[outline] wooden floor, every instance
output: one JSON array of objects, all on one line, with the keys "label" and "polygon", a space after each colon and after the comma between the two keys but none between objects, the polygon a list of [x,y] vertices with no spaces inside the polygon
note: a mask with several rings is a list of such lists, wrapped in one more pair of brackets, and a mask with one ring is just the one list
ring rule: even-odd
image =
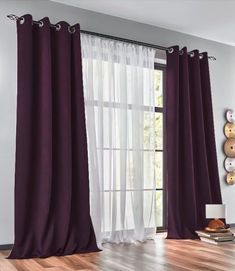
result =
[{"label": "wooden floor", "polygon": [[199,241],[185,240],[165,240],[162,236],[158,236],[155,241],[149,241],[145,243],[134,245],[120,245],[106,244],[102,252],[86,254],[74,255],[63,257],[52,257],[45,259],[13,260],[4,259],[10,251],[0,251],[0,270],[3,271],[79,271],[97,270],[108,271],[125,271],[129,270],[140,271],[163,271],[195,270],[202,271],[207,270],[219,271],[217,270],[230,271],[235,271],[235,245],[227,245],[219,246],[203,243]]}]

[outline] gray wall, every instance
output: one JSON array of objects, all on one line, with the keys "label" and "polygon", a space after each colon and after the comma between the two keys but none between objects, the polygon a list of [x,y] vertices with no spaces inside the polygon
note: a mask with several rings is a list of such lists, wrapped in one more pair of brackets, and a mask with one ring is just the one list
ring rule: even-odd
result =
[{"label": "gray wall", "polygon": [[224,183],[224,177],[225,173],[223,167],[224,156],[222,150],[222,144],[225,138],[223,134],[224,116],[225,109],[230,108],[235,108],[235,48],[233,47],[184,34],[156,27],[122,19],[115,17],[104,15],[47,1],[0,0],[0,128],[0,237],[0,244],[13,243],[13,211],[14,173],[15,136],[16,114],[16,31],[15,23],[6,18],[6,15],[12,13],[18,15],[22,15],[27,13],[31,13],[36,21],[45,16],[49,16],[53,24],[61,20],[65,20],[72,24],[79,22],[82,29],[94,31],[166,46],[176,45],[186,46],[190,49],[198,48],[202,51],[208,51],[210,55],[216,56],[217,61],[210,63],[215,125],[217,149],[218,160],[223,200],[227,204],[228,214],[228,223],[235,223],[235,212],[233,211],[235,202],[235,185],[230,187]]}]

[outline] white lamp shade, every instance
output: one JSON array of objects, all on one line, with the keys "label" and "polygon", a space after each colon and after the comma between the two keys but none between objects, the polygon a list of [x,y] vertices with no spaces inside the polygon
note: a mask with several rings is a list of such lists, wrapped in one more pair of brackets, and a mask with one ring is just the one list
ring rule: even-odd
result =
[{"label": "white lamp shade", "polygon": [[225,218],[226,212],[226,208],[225,204],[206,204],[206,218],[211,219],[217,218],[217,219],[221,218]]}]

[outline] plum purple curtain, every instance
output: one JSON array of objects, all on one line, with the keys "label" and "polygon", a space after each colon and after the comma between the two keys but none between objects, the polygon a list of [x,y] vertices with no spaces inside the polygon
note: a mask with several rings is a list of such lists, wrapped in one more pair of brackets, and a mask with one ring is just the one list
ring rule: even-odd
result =
[{"label": "plum purple curtain", "polygon": [[15,181],[15,242],[9,258],[20,258],[43,257],[67,254],[98,251],[90,215],[89,200],[88,164],[82,77],[82,70],[80,40],[80,32],[78,23],[71,29],[74,33],[69,32],[69,25],[65,22],[59,22],[57,29],[51,27],[48,18],[42,19],[40,25],[33,24],[31,15],[24,15],[24,22],[17,21],[18,41],[18,87],[17,110],[16,158]]},{"label": "plum purple curtain", "polygon": [[203,228],[206,224],[205,213],[205,204],[210,203],[221,203],[221,195],[217,163],[213,119],[212,104],[208,60],[207,53],[199,54],[198,49],[189,54],[186,47],[179,51],[179,46],[174,46],[167,54],[166,117],[166,128],[167,134],[166,143],[167,153],[166,157],[168,189],[168,238],[182,239],[189,238],[196,238],[195,230]]}]

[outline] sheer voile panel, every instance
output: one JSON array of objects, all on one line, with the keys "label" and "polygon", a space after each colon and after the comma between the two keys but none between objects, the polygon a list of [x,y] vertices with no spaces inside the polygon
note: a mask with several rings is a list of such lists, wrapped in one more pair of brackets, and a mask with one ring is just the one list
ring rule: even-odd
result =
[{"label": "sheer voile panel", "polygon": [[144,241],[147,237],[152,237],[156,230],[155,207],[156,187],[154,175],[154,162],[155,152],[154,137],[155,133],[154,64],[155,50],[139,46],[83,34],[81,35],[82,47],[83,73],[88,145],[90,181],[91,214],[99,246],[103,242],[125,242]]}]

